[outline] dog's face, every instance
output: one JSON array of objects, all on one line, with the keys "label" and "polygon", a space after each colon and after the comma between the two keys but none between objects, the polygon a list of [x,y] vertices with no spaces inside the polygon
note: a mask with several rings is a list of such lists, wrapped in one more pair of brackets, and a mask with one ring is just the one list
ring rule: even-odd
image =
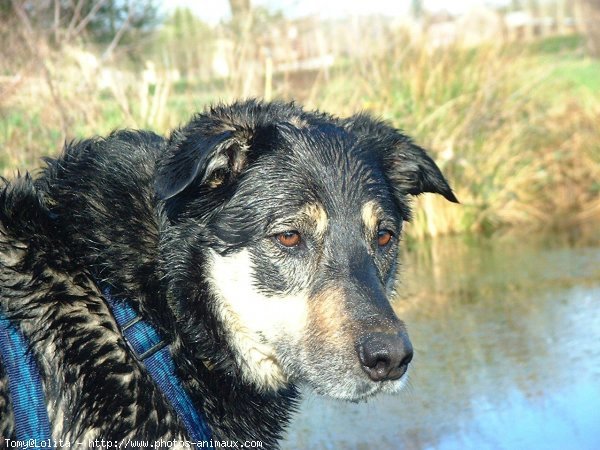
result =
[{"label": "dog's face", "polygon": [[396,282],[399,241],[404,221],[410,218],[406,195],[432,190],[456,201],[440,172],[424,152],[396,131],[363,115],[343,121],[316,114],[308,114],[291,105],[247,103],[223,108],[198,117],[171,140],[171,152],[159,168],[157,191],[167,202],[175,227],[197,227],[204,245],[200,245],[212,298],[212,311],[220,323],[242,376],[262,389],[279,389],[291,382],[306,382],[321,394],[354,401],[379,392],[396,392],[402,387],[413,350],[403,324],[388,303]]}]

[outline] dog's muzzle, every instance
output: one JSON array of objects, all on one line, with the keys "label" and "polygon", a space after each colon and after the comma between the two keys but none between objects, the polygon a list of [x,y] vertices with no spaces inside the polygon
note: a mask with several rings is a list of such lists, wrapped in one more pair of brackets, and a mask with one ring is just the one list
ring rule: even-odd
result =
[{"label": "dog's muzzle", "polygon": [[363,369],[373,381],[397,380],[405,374],[412,359],[413,355],[413,348],[406,332],[401,332],[397,334],[391,334],[380,332],[375,332],[367,334],[360,338],[357,344],[357,353]]}]

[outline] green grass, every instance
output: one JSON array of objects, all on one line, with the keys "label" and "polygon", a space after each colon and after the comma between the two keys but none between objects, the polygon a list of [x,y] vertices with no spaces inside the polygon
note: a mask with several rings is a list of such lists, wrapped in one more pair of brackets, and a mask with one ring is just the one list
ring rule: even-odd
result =
[{"label": "green grass", "polygon": [[576,34],[572,34],[570,35],[563,35],[547,37],[536,41],[530,45],[531,51],[533,53],[566,54],[580,53],[584,45],[584,39],[582,35]]},{"label": "green grass", "polygon": [[583,100],[587,97],[591,103],[600,101],[600,61],[588,59],[563,58],[558,61],[551,61],[555,66],[549,77],[548,83],[553,89],[554,94],[561,100],[564,100],[565,95],[569,95],[574,98]]}]

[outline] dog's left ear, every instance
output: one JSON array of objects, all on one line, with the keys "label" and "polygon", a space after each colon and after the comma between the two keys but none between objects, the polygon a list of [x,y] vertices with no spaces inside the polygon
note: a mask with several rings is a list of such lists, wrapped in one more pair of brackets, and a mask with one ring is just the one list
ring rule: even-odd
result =
[{"label": "dog's left ear", "polygon": [[408,138],[401,136],[403,139],[398,140],[394,146],[384,156],[384,161],[390,172],[388,172],[390,179],[397,189],[406,194],[417,195],[427,192],[440,194],[450,202],[459,203],[459,202],[439,168],[435,163],[422,148],[415,144]]},{"label": "dog's left ear", "polygon": [[344,121],[344,127],[364,139],[369,147],[377,150],[387,175],[397,191],[403,195],[409,194],[416,195],[427,192],[440,194],[449,201],[459,203],[457,199],[441,171],[425,150],[417,145],[408,137],[384,122],[374,120],[367,115],[359,114]]}]

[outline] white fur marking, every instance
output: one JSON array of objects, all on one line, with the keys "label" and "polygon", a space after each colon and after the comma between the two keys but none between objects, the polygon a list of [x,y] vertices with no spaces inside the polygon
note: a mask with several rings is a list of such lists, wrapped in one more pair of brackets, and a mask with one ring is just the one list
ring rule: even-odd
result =
[{"label": "white fur marking", "polygon": [[297,342],[303,337],[308,321],[308,300],[306,296],[298,295],[291,295],[279,297],[268,297],[256,290],[253,279],[253,264],[248,250],[243,250],[229,256],[221,256],[211,251],[210,283],[217,294],[217,312],[229,336],[229,342],[234,348],[238,363],[242,369],[242,375],[249,381],[264,389],[276,390],[285,386],[288,382],[287,376],[282,368],[275,349],[275,343],[280,341]]}]

